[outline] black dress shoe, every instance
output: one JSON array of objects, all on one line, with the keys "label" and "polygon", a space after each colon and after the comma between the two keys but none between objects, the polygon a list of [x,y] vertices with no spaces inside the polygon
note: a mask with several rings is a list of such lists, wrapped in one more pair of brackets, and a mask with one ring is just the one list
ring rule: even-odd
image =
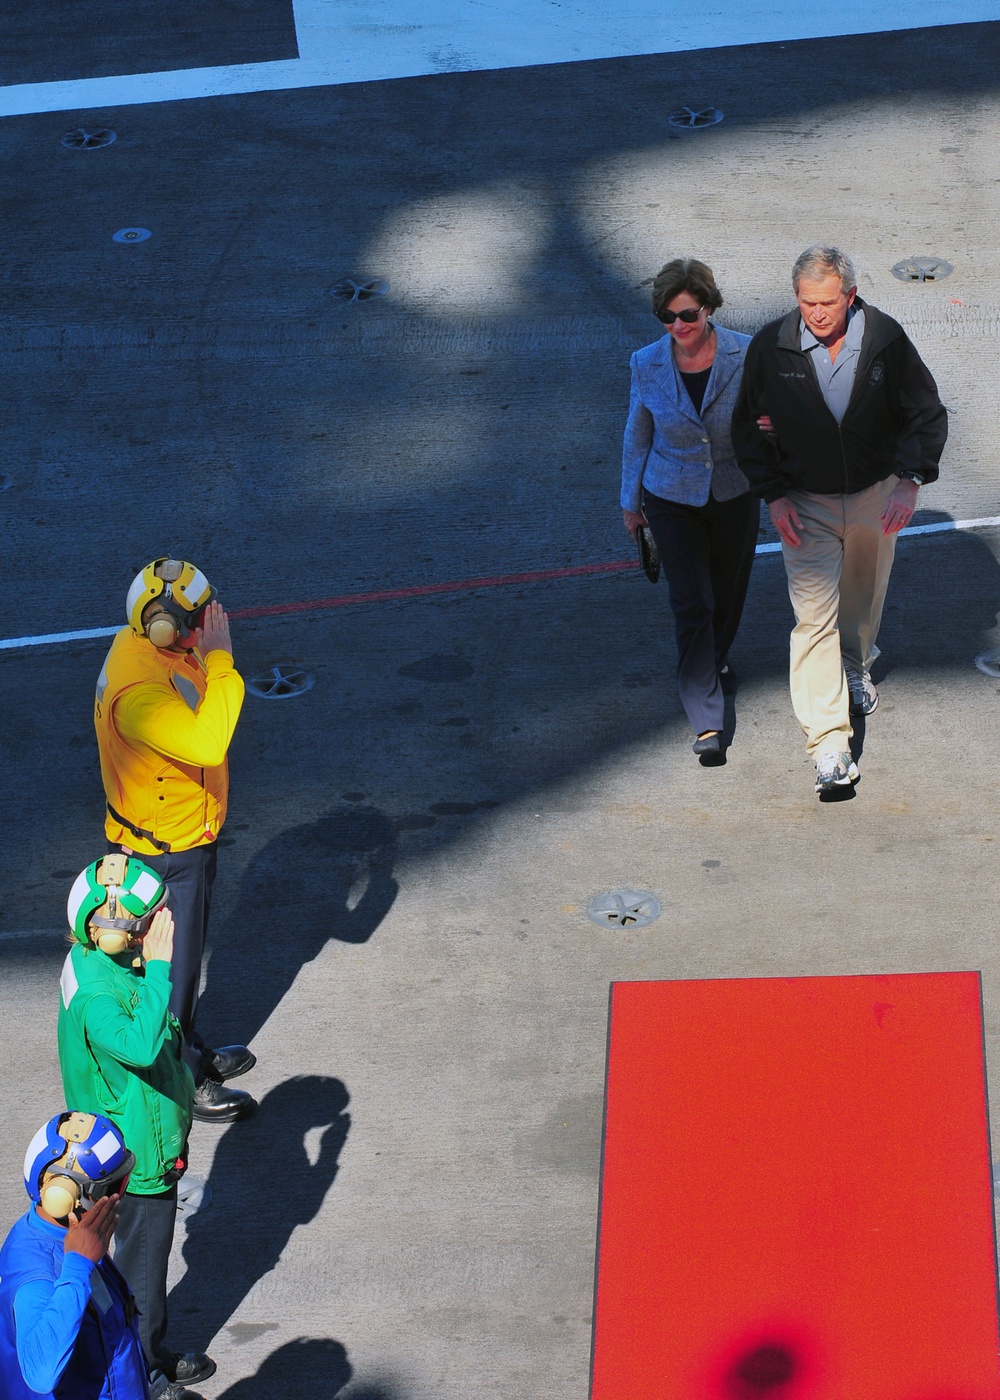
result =
[{"label": "black dress shoe", "polygon": [[203,1394],[188,1389],[178,1382],[167,1382],[160,1386],[153,1385],[150,1390],[151,1400],[204,1400]]},{"label": "black dress shoe", "polygon": [[174,1354],[173,1366],[164,1366],[165,1372],[170,1380],[184,1386],[207,1379],[216,1373],[217,1367],[213,1359],[204,1353],[188,1352],[183,1354]]},{"label": "black dress shoe", "polygon": [[206,1077],[195,1089],[193,1115],[196,1120],[211,1122],[233,1121],[246,1117],[257,1108],[256,1101],[246,1092],[226,1088],[222,1083]]},{"label": "black dress shoe", "polygon": [[206,1076],[221,1082],[241,1075],[252,1069],[256,1063],[256,1057],[247,1047],[240,1045],[230,1045],[204,1051],[203,1064]]},{"label": "black dress shoe", "polygon": [[706,736],[696,739],[693,745],[693,752],[698,755],[712,755],[719,754],[721,750],[720,736],[719,732],[710,732]]}]

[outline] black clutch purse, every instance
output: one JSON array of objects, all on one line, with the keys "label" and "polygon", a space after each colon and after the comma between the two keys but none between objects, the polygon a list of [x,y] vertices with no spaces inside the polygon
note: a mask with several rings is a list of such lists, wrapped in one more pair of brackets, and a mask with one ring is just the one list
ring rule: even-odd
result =
[{"label": "black clutch purse", "polygon": [[659,580],[661,569],[661,561],[655,541],[651,532],[648,527],[640,527],[636,532],[636,537],[640,566],[650,582],[655,584]]}]

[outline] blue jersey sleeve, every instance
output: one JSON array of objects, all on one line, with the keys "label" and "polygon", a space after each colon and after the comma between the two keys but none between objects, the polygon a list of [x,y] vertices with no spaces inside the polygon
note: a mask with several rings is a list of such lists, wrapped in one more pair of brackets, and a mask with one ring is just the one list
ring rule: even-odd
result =
[{"label": "blue jersey sleeve", "polygon": [[25,1382],[34,1391],[47,1395],[54,1389],[68,1362],[76,1342],[82,1318],[91,1294],[91,1275],[95,1264],[78,1253],[67,1253],[64,1257],[59,1278],[55,1281],[37,1280],[26,1283],[19,1288],[14,1299],[17,1356]]}]

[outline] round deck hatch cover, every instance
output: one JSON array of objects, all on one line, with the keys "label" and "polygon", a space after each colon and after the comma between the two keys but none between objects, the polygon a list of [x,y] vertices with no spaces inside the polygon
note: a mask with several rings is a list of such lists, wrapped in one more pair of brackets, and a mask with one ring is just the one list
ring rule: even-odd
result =
[{"label": "round deck hatch cover", "polygon": [[338,281],[330,290],[330,295],[340,300],[351,302],[359,302],[384,296],[388,290],[388,284],[385,280],[377,278],[359,278],[352,276],[347,276]]},{"label": "round deck hatch cover", "polygon": [[113,129],[103,128],[91,130],[80,128],[66,133],[61,139],[61,144],[70,149],[86,150],[99,148],[112,144],[116,139],[116,133]]},{"label": "round deck hatch cover", "polygon": [[954,267],[944,259],[934,256],[919,256],[902,260],[893,266],[891,270],[894,276],[900,280],[909,282],[941,281],[952,273]]},{"label": "round deck hatch cover", "polygon": [[657,919],[661,911],[660,903],[654,895],[648,892],[623,889],[599,894],[591,899],[586,910],[591,921],[603,928],[631,929],[645,927]]},{"label": "round deck hatch cover", "polygon": [[975,661],[976,667],[984,674],[992,678],[1000,678],[1000,648],[995,648],[976,656]]},{"label": "round deck hatch cover", "polygon": [[713,106],[696,107],[684,106],[672,111],[668,118],[669,125],[685,129],[699,129],[717,124],[724,119],[724,113],[719,109]]},{"label": "round deck hatch cover", "polygon": [[315,679],[303,668],[293,663],[275,663],[247,681],[247,689],[260,698],[271,699],[291,698],[302,694],[312,688]]}]

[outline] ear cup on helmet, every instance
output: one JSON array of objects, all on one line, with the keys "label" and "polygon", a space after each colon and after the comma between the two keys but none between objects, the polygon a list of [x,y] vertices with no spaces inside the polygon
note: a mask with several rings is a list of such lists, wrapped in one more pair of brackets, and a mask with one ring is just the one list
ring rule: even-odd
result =
[{"label": "ear cup on helmet", "polygon": [[179,634],[179,624],[169,613],[157,613],[148,623],[145,628],[146,635],[153,646],[159,649],[165,649],[174,645]]},{"label": "ear cup on helmet", "polygon": [[40,1192],[40,1202],[44,1211],[55,1219],[66,1218],[80,1203],[80,1188],[76,1182],[65,1176],[55,1176],[44,1182]]}]

